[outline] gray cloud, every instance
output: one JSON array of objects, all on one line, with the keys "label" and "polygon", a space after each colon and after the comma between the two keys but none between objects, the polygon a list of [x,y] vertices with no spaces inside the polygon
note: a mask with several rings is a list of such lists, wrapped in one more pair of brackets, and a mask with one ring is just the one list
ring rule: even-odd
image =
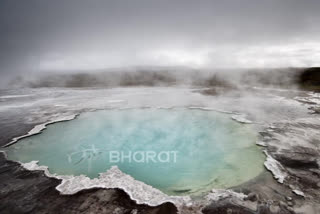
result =
[{"label": "gray cloud", "polygon": [[135,65],[179,65],[228,67],[281,66],[310,66],[315,65],[319,62],[320,32],[318,25],[320,21],[320,0],[267,0],[257,1],[251,0],[231,1],[201,0],[197,1],[191,0],[86,0],[30,0],[26,1],[10,0],[1,0],[0,5],[0,57],[1,75],[11,72],[22,72],[30,70],[65,69],[116,67]]}]

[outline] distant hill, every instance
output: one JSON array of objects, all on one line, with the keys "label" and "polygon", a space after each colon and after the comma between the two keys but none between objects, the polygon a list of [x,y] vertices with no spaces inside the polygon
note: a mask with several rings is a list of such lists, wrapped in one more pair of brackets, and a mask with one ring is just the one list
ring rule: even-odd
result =
[{"label": "distant hill", "polygon": [[320,67],[311,67],[313,68],[308,68],[306,69],[300,74],[299,79],[299,83],[301,87],[301,88],[309,90],[315,90],[320,92]]},{"label": "distant hill", "polygon": [[216,86],[234,88],[246,86],[276,87],[287,88],[300,88],[308,90],[320,90],[320,68],[290,68],[268,69],[202,69],[204,70],[197,69],[161,67],[157,68],[149,68],[124,69],[97,71],[67,72],[54,72],[36,73],[25,76],[21,76],[13,80],[10,85],[14,87],[29,87],[33,88],[44,87],[114,87],[149,86],[161,86],[184,85],[189,85],[197,87],[212,87]]}]

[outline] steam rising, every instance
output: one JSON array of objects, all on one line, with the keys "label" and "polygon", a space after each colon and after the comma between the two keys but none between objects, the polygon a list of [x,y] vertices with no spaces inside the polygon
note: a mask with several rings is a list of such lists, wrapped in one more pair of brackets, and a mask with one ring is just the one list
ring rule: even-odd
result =
[{"label": "steam rising", "polygon": [[71,70],[111,69],[115,67],[124,68],[140,66],[183,66],[197,69],[220,68],[266,68],[289,67],[305,67],[318,66],[320,59],[320,31],[318,27],[320,2],[316,0],[301,1],[297,0],[272,0],[256,2],[252,0],[230,1],[202,0],[198,1],[184,0],[169,1],[141,0],[130,1],[96,0],[89,1],[83,0],[59,0],[55,1],[43,0],[18,1],[4,0],[0,2],[0,58],[1,86],[19,72],[23,76],[31,72],[61,71],[67,73]]},{"label": "steam rising", "polygon": [[[44,87],[116,87],[143,86],[164,86],[185,85],[199,87],[219,87],[229,89],[241,88],[247,86],[260,86],[292,88],[298,86],[302,74],[311,69],[294,68],[282,69],[194,69],[182,67],[137,67],[135,68],[119,69],[78,71],[52,72],[42,74],[34,73],[27,76],[21,76],[13,80],[9,85],[16,87],[29,87],[33,88]],[[311,73],[311,79],[315,75]]]}]

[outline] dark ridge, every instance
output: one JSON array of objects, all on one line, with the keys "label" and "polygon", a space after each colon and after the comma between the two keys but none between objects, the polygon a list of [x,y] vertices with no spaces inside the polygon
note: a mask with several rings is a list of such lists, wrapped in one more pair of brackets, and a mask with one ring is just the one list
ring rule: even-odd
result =
[{"label": "dark ridge", "polygon": [[205,69],[201,70],[182,68],[151,68],[127,69],[91,71],[81,71],[81,74],[74,71],[66,71],[63,73],[54,72],[34,73],[27,76],[21,76],[14,79],[10,84],[11,87],[23,88],[24,87],[36,88],[47,87],[64,87],[68,88],[79,87],[102,87],[100,88],[117,87],[148,86],[161,86],[184,85],[199,87],[221,87],[231,89],[249,86],[288,88],[300,88],[304,90],[315,90],[320,91],[320,68],[315,67],[313,68],[295,68],[261,69],[240,69],[236,70],[220,69]]},{"label": "dark ridge", "polygon": [[140,71],[134,71],[130,72],[122,71],[117,72],[109,72],[87,73],[69,74],[53,73],[44,75],[40,75],[29,79],[24,77],[19,77],[12,81],[11,85],[26,87],[36,88],[47,87],[65,87],[69,88],[76,87],[114,87],[119,86],[123,87],[130,86],[147,86],[168,85],[175,84],[176,80],[174,76],[166,72]]},{"label": "dark ridge", "polygon": [[169,69],[152,71],[154,70],[141,69],[143,70],[123,71],[108,71],[92,72],[88,71],[85,73],[58,73],[36,74],[25,77],[26,76],[20,76],[14,79],[10,84],[11,86],[20,87],[40,88],[43,87],[65,87],[69,88],[76,87],[119,87],[142,86],[159,86],[182,85],[190,85],[207,87],[218,86],[230,86],[231,84],[226,78],[219,74],[205,71],[201,72],[194,70],[181,70]]},{"label": "dark ridge", "polygon": [[320,92],[320,67],[311,67],[313,68],[308,68],[306,69],[300,74],[299,79],[299,83],[301,88],[303,89],[310,90],[314,90]]},{"label": "dark ridge", "polygon": [[298,79],[299,79],[299,74],[302,70],[298,68],[279,68],[277,69],[251,69],[243,73],[242,74],[240,78],[240,82],[245,85],[254,85],[258,86],[277,87],[288,88],[295,87]]}]

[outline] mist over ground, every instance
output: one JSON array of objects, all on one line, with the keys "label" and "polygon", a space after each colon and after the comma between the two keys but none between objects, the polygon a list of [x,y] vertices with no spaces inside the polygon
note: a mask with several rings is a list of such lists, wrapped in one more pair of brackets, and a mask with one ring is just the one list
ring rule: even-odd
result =
[{"label": "mist over ground", "polygon": [[75,71],[61,72],[31,73],[27,76],[21,75],[13,79],[10,83],[10,87],[19,88],[30,87],[28,88],[51,87],[100,87],[104,88],[109,87],[151,86],[170,86],[181,85],[199,87],[216,87],[233,88],[250,86],[286,88],[299,88],[306,89],[319,86],[320,80],[320,72],[319,68],[289,68],[267,69],[195,69],[180,67],[141,67],[139,68],[132,68],[86,71],[79,72]]}]

